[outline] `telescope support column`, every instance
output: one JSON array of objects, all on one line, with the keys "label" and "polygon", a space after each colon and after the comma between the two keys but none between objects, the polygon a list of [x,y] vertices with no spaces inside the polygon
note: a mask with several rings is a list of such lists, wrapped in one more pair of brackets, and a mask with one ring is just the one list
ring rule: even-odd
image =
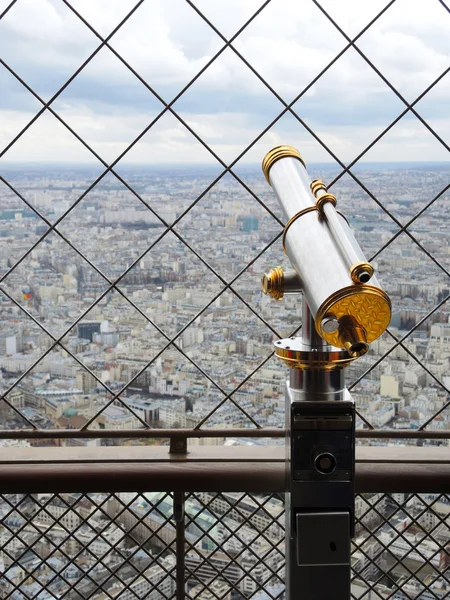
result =
[{"label": "telescope support column", "polygon": [[[309,310],[303,297],[303,314],[301,350],[295,350],[309,356],[308,363],[301,368],[291,368],[289,381],[286,382],[286,408],[288,436],[287,463],[288,491],[286,505],[286,600],[350,600],[350,539],[353,534],[354,504],[354,445],[355,418],[354,405],[344,385],[344,372],[341,365],[323,364],[324,357],[329,353],[331,361],[337,349],[329,346],[318,336]],[[293,346],[292,340],[281,340]]]}]

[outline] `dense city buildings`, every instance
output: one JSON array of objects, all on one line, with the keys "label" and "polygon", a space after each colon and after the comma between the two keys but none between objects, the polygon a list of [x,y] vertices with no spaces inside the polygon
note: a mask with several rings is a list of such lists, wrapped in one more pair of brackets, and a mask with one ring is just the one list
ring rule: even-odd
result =
[{"label": "dense city buildings", "polygon": [[[90,167],[9,167],[4,175],[21,197],[5,185],[1,188],[0,239],[0,376],[2,429],[30,428],[120,430],[188,427],[222,428],[283,427],[286,369],[271,353],[274,340],[299,332],[302,297],[288,296],[278,303],[261,292],[260,278],[267,269],[288,264],[281,247],[282,218],[272,192],[258,168],[245,167],[239,174],[246,188],[228,173],[209,189],[216,174],[206,167],[152,169],[128,167],[122,174],[131,190],[109,173],[91,188],[95,177]],[[354,169],[371,196],[347,175],[331,188],[393,304],[391,329],[371,345],[369,353],[347,367],[346,376],[360,416],[356,426],[415,430],[426,422],[428,430],[450,430],[447,391],[450,385],[450,319],[445,300],[449,293],[446,194],[442,195],[408,227],[408,223],[448,184],[448,165],[366,165]],[[173,500],[169,494],[7,496],[1,507],[0,547],[1,597],[50,599],[57,598],[160,598],[174,595]],[[283,504],[278,498],[206,494],[195,495],[185,503],[188,517],[186,567],[192,574],[187,584],[192,597],[236,599],[240,596],[267,600],[260,587],[277,598],[284,582]],[[375,494],[357,498],[357,545],[353,558],[355,598],[392,597],[392,580],[403,587],[393,598],[424,598],[425,586],[438,599],[450,593],[438,570],[448,563],[449,503],[436,497],[389,497]],[[31,442],[37,445],[112,444],[111,440],[73,438]],[[310,175],[330,181],[336,173],[327,165],[310,165]],[[123,436],[119,444],[164,443],[168,441]],[[203,443],[249,443],[238,439],[206,438]],[[253,439],[252,444],[276,443],[276,439]],[[407,571],[411,569],[420,574],[412,580]],[[3,444],[27,445],[20,439]]]},{"label": "dense city buildings", "polygon": [[[2,212],[0,216],[0,265],[4,292],[0,298],[0,385],[6,401],[1,404],[2,420],[6,428],[43,427],[126,429],[153,427],[190,427],[202,423],[204,427],[281,427],[284,421],[284,368],[271,354],[273,340],[299,331],[302,297],[288,295],[279,303],[261,293],[260,274],[278,264],[288,266],[277,237],[281,230],[278,206],[259,169],[248,168],[240,175],[248,189],[228,174],[203,194],[213,179],[211,169],[198,167],[157,171],[136,166],[123,173],[133,192],[110,173],[89,189],[93,174],[88,167],[29,168],[7,171],[8,179],[29,206],[5,185],[2,189]],[[416,429],[430,418],[429,429],[448,429],[447,393],[449,378],[448,306],[444,304],[434,310],[450,291],[449,278],[432,257],[446,268],[450,255],[445,239],[446,195],[442,196],[405,231],[400,229],[446,185],[449,169],[445,165],[423,166],[360,165],[357,174],[374,199],[347,175],[332,187],[367,256],[372,258],[379,280],[392,299],[393,311],[390,330],[371,346],[370,352],[347,368],[347,377],[361,416],[376,427]],[[320,165],[310,167],[311,175],[332,179],[331,167]],[[57,230],[46,232],[54,222]]]}]

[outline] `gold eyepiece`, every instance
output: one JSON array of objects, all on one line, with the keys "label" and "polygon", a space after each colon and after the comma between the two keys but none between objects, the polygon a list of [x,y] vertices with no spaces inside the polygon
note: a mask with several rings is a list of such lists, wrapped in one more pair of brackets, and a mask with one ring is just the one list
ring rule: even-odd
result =
[{"label": "gold eyepiece", "polygon": [[267,273],[263,274],[262,279],[262,289],[264,294],[268,294],[276,300],[281,300],[284,295],[284,275],[282,267],[278,266],[278,267],[273,268]]},{"label": "gold eyepiece", "polygon": [[270,186],[269,173],[270,169],[276,161],[282,158],[289,157],[297,158],[303,165],[306,168],[305,162],[304,161],[297,149],[291,146],[284,145],[280,145],[275,147],[266,154],[262,162],[262,169],[266,179]]},{"label": "gold eyepiece", "polygon": [[359,284],[366,283],[370,280],[374,273],[374,270],[371,264],[367,262],[356,262],[350,269],[350,274],[351,278],[354,282]]},{"label": "gold eyepiece", "polygon": [[342,345],[352,357],[359,357],[367,353],[369,346],[367,342],[366,330],[359,324],[355,318],[349,315],[345,315],[339,319],[339,326],[338,333]]}]

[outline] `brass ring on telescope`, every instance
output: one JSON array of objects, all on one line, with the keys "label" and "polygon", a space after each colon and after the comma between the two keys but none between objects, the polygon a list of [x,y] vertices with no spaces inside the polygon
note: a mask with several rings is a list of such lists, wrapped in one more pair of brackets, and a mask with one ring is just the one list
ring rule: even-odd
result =
[{"label": "brass ring on telescope", "polygon": [[285,240],[288,230],[293,223],[299,218],[305,214],[310,213],[308,212],[318,211],[318,210],[317,206],[309,206],[292,216],[288,221],[285,226],[282,238],[282,246],[285,253],[286,255],[287,253],[285,246]]},{"label": "brass ring on telescope", "polygon": [[265,156],[262,162],[262,169],[266,179],[270,186],[269,173],[270,169],[276,161],[282,158],[288,157],[292,157],[298,159],[303,165],[306,168],[305,162],[304,161],[297,149],[291,146],[284,145],[280,145],[275,147],[268,152]]},{"label": "brass ring on telescope", "polygon": [[334,195],[327,193],[321,196],[317,199],[316,204],[318,209],[321,214],[323,213],[323,205],[328,202],[330,202],[335,208],[337,203],[336,198]]},{"label": "brass ring on telescope", "polygon": [[322,180],[318,179],[316,179],[311,182],[310,187],[311,191],[315,197],[317,193],[321,189],[327,192],[327,189],[325,185]]},{"label": "brass ring on telescope", "polygon": [[271,296],[276,300],[282,300],[284,293],[284,273],[282,267],[278,266],[273,268],[267,273],[263,274],[262,279],[262,285],[263,293]]},{"label": "brass ring on telescope", "polygon": [[368,273],[370,279],[374,273],[374,268],[370,263],[363,261],[360,262],[355,262],[350,269],[350,274],[351,278],[355,283],[359,284],[363,283],[362,282],[359,277],[364,272]]}]

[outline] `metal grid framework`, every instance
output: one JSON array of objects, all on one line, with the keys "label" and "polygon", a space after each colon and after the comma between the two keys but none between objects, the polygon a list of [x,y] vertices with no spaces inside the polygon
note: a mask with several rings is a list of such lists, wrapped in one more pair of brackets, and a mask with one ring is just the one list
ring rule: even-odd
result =
[{"label": "metal grid framework", "polygon": [[[276,331],[238,292],[235,285],[240,276],[272,245],[279,242],[280,233],[242,269],[238,275],[228,280],[209,264],[174,226],[228,173],[240,185],[282,226],[281,221],[233,169],[237,163],[284,115],[289,114],[309,133],[341,168],[340,172],[329,184],[330,188],[346,175],[369,196],[399,229],[370,259],[375,258],[403,233],[437,266],[445,277],[450,278],[450,273],[440,261],[419,242],[412,232],[412,227],[419,217],[449,190],[450,184],[446,186],[406,223],[402,224],[357,176],[353,169],[360,159],[407,114],[414,116],[448,152],[449,146],[417,111],[416,105],[449,71],[449,67],[410,103],[365,54],[358,45],[360,38],[397,0],[392,0],[354,37],[350,38],[317,0],[311,0],[345,40],[346,45],[312,81],[291,101],[285,101],[233,44],[259,14],[266,9],[271,0],[266,0],[232,37],[228,38],[202,13],[192,0],[185,1],[223,42],[222,47],[200,71],[170,100],[163,98],[115,49],[109,42],[145,0],[140,0],[107,37],[103,37],[71,4],[69,0],[60,0],[98,39],[98,46],[63,85],[48,101],[44,101],[12,67],[2,61],[3,65],[42,106],[33,118],[3,149],[1,157],[11,148],[43,113],[50,113],[103,165],[104,171],[54,223],[49,220],[3,177],[2,181],[49,228],[0,280],[0,291],[43,330],[52,342],[39,359],[21,375],[3,396],[2,400],[35,432],[39,431],[39,426],[19,411],[8,399],[9,395],[33,369],[42,360],[56,347],[64,348],[81,369],[87,370],[109,396],[105,405],[83,426],[82,431],[86,430],[104,410],[115,402],[125,406],[120,396],[88,369],[72,351],[64,346],[64,338],[112,289],[159,332],[165,340],[163,349],[130,380],[120,393],[124,392],[168,347],[174,348],[222,393],[222,400],[196,427],[201,428],[211,415],[226,403],[231,403],[257,428],[262,426],[232,396],[273,356],[268,348],[268,356],[231,391],[225,389],[184,351],[179,343],[180,336],[198,317],[206,311],[221,294],[231,291],[257,319],[276,335]],[[353,49],[405,106],[399,115],[348,165],[339,158],[293,108],[296,102],[310,90],[349,49]],[[54,102],[103,48],[107,48],[120,62],[162,105],[162,110],[113,162],[107,163],[53,108]],[[198,79],[226,49],[231,50],[242,63],[270,92],[280,105],[279,115],[231,162],[225,163],[186,121],[175,110],[174,105],[195,83]],[[219,164],[222,171],[212,182],[182,213],[173,223],[169,224],[152,208],[114,168],[119,162],[165,114],[170,114],[194,137]],[[118,278],[110,279],[61,232],[59,226],[91,190],[111,173],[150,211],[164,224],[164,231]],[[205,306],[174,336],[169,335],[155,323],[124,293],[119,284],[147,253],[170,232],[222,283],[222,290]],[[12,274],[50,234],[56,235],[72,248],[107,284],[107,289],[73,322],[71,327],[60,335],[55,335],[44,327],[30,312],[8,293],[5,285]],[[389,350],[351,384],[351,390],[398,347],[402,347],[428,374],[441,389],[450,395],[450,390],[439,377],[427,368],[404,344],[408,337],[448,301],[448,294],[401,339],[389,331],[393,343]],[[149,425],[127,405],[126,407],[142,424],[150,438]],[[446,404],[421,426],[422,431],[435,418],[450,405]],[[4,9],[2,18],[21,0],[14,0]],[[363,415],[359,415],[369,430],[374,427]],[[449,7],[441,0],[436,0],[447,12]]]},{"label": "metal grid framework", "polygon": [[[274,600],[284,596],[284,502],[281,494],[205,493],[161,493],[3,495],[1,504],[0,549],[3,571],[0,587],[2,598],[15,600],[43,598],[99,599],[170,598],[262,598]],[[359,494],[356,499],[356,535],[352,549],[352,597],[370,599],[446,599],[450,593],[448,540],[450,499],[447,495],[381,494]]]}]

